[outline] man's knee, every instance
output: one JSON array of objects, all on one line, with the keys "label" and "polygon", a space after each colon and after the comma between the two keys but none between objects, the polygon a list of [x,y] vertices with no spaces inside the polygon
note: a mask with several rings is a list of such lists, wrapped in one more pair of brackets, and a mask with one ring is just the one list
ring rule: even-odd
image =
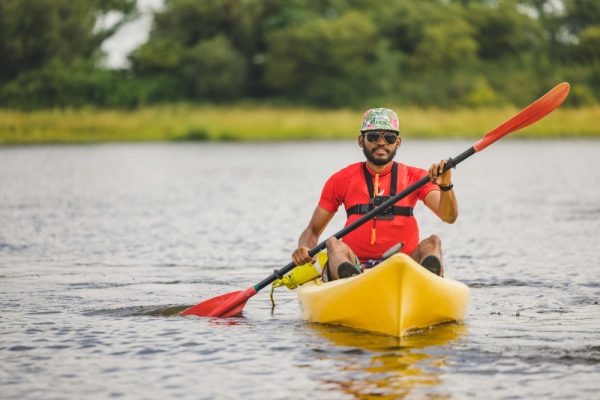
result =
[{"label": "man's knee", "polygon": [[330,260],[333,258],[339,261],[342,260],[353,260],[353,254],[352,250],[348,246],[348,245],[343,242],[335,237],[330,237],[332,238],[327,239],[326,243],[328,255]]},{"label": "man's knee", "polygon": [[333,252],[338,249],[341,245],[341,242],[335,237],[333,236],[326,240],[326,245],[328,252]]},{"label": "man's knee", "polygon": [[431,245],[438,246],[438,247],[441,246],[441,240],[438,235],[432,234],[431,236],[424,240],[424,242],[427,242],[431,244]]}]

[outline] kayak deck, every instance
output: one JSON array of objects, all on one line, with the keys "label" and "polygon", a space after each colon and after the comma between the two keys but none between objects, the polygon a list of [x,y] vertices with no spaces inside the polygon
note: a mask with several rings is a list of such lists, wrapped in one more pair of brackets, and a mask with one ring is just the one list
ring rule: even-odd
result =
[{"label": "kayak deck", "polygon": [[350,278],[324,283],[319,280],[304,284],[297,292],[302,311],[302,317],[307,321],[345,326],[399,337],[405,335],[408,331],[446,322],[463,320],[466,314],[470,295],[469,287],[460,282],[446,278],[442,278],[428,271],[405,254],[396,254],[372,269]]}]

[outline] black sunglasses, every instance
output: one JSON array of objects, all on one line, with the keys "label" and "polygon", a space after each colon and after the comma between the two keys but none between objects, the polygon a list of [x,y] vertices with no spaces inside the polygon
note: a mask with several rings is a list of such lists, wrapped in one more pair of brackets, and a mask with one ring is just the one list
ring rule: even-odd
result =
[{"label": "black sunglasses", "polygon": [[369,131],[371,132],[362,133],[363,136],[370,142],[374,143],[378,142],[381,137],[383,136],[383,137],[388,144],[394,144],[397,140],[399,136],[399,135],[393,132],[385,131],[386,132],[376,131]]}]

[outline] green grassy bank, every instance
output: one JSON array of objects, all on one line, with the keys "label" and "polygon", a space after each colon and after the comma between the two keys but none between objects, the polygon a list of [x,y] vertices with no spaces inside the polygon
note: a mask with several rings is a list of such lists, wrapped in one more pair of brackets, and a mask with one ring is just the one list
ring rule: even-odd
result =
[{"label": "green grassy bank", "polygon": [[[169,105],[170,106],[147,107],[134,110],[55,110],[27,112],[0,110],[0,144],[73,143],[124,141],[173,141],[177,140],[218,141],[264,141],[353,138],[358,132],[362,111],[348,110],[319,110],[303,108],[283,108],[263,106],[213,106]],[[401,122],[403,136],[415,138],[476,138],[513,116],[519,110],[515,108],[465,109],[447,110],[443,109],[397,108]],[[519,133],[519,137],[536,138],[581,137],[600,137],[600,105],[595,107],[559,109],[541,121]]]}]

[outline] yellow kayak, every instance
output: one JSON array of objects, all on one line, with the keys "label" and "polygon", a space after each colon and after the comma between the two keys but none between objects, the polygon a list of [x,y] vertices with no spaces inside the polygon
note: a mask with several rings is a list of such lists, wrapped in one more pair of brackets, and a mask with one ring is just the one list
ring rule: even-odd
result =
[{"label": "yellow kayak", "polygon": [[466,314],[470,296],[469,288],[461,282],[446,278],[442,278],[428,271],[405,254],[396,254],[372,269],[350,278],[324,283],[319,280],[306,283],[298,289],[297,293],[301,306],[303,318],[307,321],[339,325],[400,337],[409,331],[445,322],[463,320]]}]

